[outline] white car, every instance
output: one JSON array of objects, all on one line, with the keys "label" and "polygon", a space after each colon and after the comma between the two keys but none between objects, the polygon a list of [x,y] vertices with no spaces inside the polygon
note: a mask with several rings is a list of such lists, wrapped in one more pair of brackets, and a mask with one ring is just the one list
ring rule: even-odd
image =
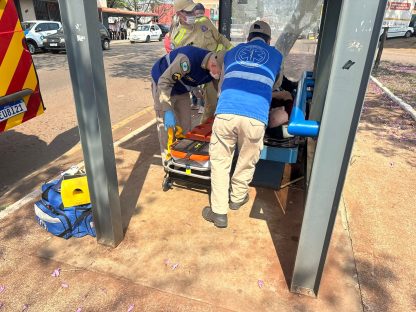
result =
[{"label": "white car", "polygon": [[[387,34],[387,38],[402,37],[408,38],[412,36],[414,32],[414,31],[413,27],[408,27],[404,26],[406,27],[389,27]],[[380,32],[380,39],[382,35],[384,30],[383,31],[383,27]]]},{"label": "white car", "polygon": [[148,24],[146,25],[139,25],[136,30],[131,33],[130,36],[130,41],[131,43],[140,42],[161,41],[163,37],[161,29],[156,25],[152,24]]},{"label": "white car", "polygon": [[26,43],[31,54],[35,53],[37,49],[43,48],[43,39],[47,36],[55,33],[62,27],[61,23],[56,21],[35,20],[31,21],[22,22],[22,26],[26,39]]}]

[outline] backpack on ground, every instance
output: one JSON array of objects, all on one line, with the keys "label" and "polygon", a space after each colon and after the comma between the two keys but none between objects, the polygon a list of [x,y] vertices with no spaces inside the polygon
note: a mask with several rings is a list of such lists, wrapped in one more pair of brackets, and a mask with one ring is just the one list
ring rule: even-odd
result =
[{"label": "backpack on ground", "polygon": [[62,179],[58,179],[42,185],[42,198],[34,204],[36,219],[43,228],[54,235],[67,239],[73,236],[76,237],[82,237],[86,235],[96,236],[92,215],[91,204],[77,206],[64,208],[60,191]]}]

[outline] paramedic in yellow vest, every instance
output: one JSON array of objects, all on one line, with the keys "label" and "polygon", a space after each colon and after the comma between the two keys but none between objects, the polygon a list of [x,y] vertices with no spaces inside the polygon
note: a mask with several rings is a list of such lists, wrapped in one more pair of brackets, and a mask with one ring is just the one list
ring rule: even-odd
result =
[{"label": "paramedic in yellow vest", "polygon": [[[174,8],[180,24],[172,30],[171,39],[171,45],[172,49],[178,48],[178,47],[190,45],[208,50],[217,52],[226,49],[231,49],[232,47],[231,43],[222,35],[219,32],[209,18],[205,17],[206,16],[196,19],[194,8],[195,10],[196,4],[191,0],[174,0]],[[217,102],[217,89],[212,82],[205,85],[204,94],[205,109],[201,121],[203,123],[209,118],[214,116]]]}]

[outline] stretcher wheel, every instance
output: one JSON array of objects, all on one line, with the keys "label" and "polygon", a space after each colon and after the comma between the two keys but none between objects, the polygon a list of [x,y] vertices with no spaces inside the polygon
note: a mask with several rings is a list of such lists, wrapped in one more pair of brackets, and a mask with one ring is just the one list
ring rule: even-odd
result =
[{"label": "stretcher wheel", "polygon": [[163,181],[162,186],[163,191],[166,192],[171,189],[172,189],[173,183],[171,179],[167,176],[166,176]]}]

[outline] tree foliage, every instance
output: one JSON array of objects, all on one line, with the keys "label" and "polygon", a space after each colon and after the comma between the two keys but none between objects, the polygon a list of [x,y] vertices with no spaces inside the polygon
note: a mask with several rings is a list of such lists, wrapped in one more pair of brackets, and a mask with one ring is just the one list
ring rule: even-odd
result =
[{"label": "tree foliage", "polygon": [[162,4],[172,3],[172,0],[107,0],[107,6],[113,8],[121,8],[126,9],[132,11],[151,12],[155,9],[154,8]]}]

